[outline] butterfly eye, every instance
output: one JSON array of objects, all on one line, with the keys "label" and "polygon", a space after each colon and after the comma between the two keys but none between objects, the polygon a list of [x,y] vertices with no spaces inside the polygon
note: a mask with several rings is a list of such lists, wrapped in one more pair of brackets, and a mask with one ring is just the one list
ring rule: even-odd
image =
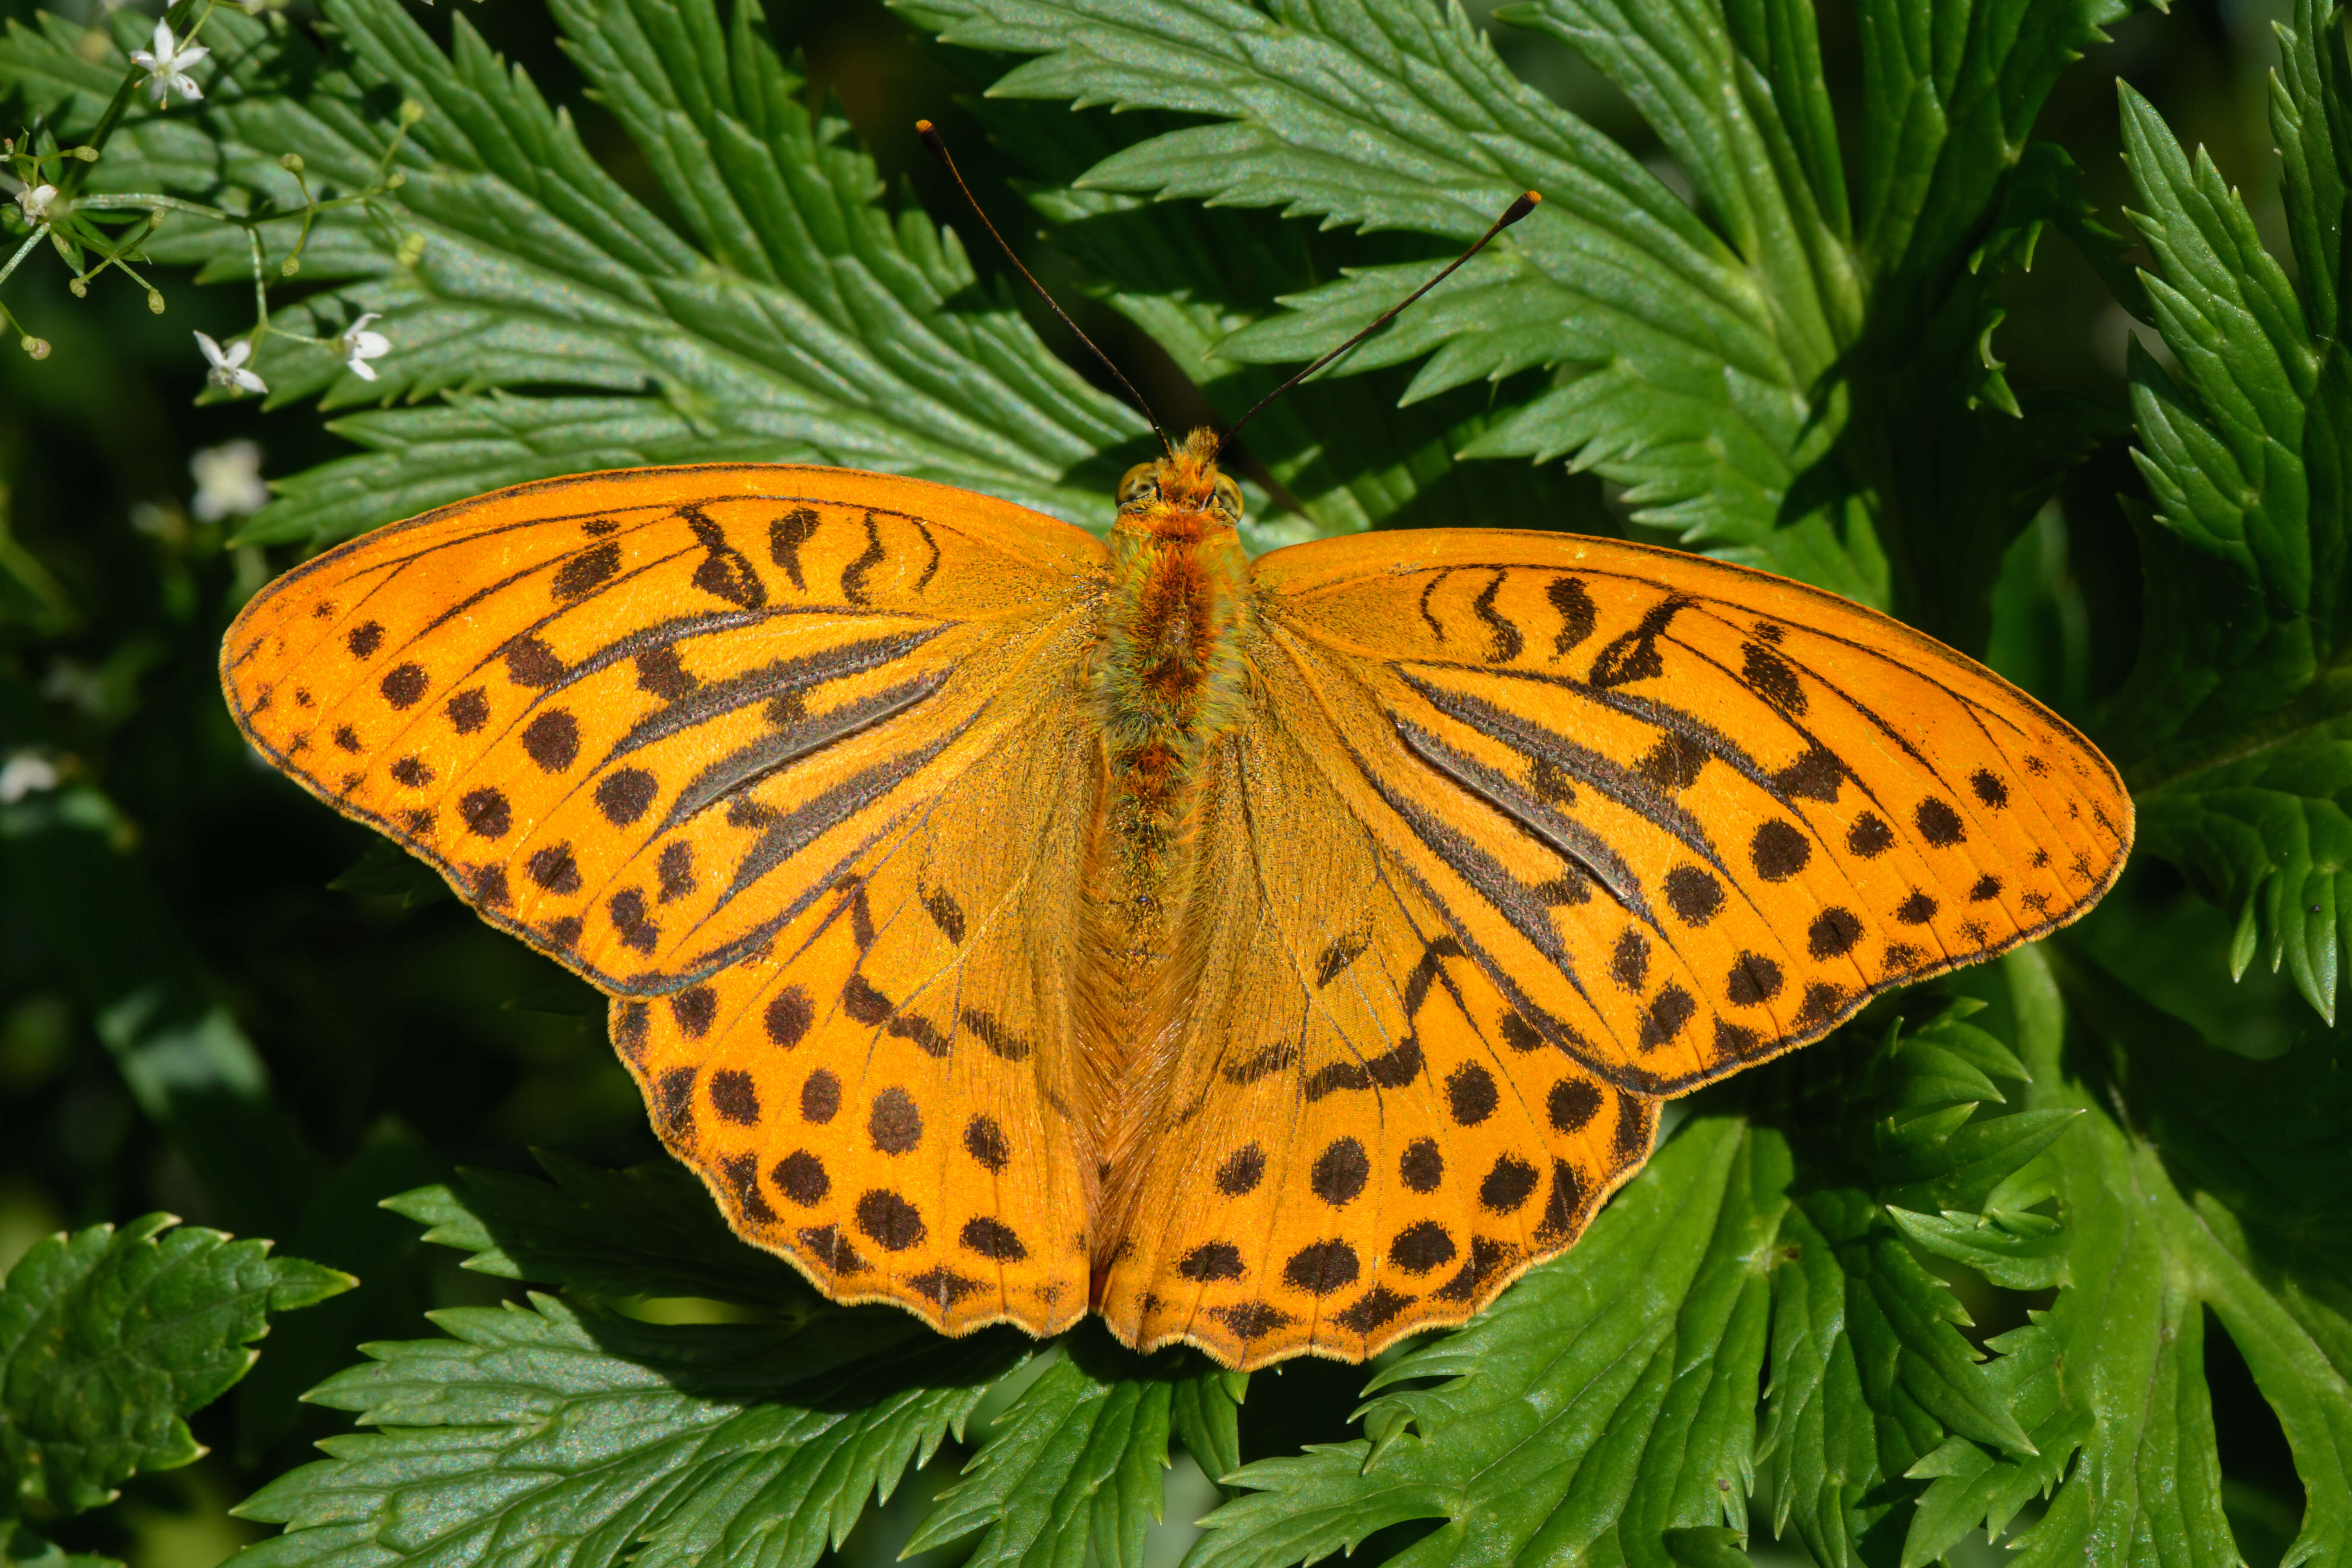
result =
[{"label": "butterfly eye", "polygon": [[1146,462],[1133,466],[1121,479],[1116,492],[1117,503],[1121,508],[1156,499],[1159,490],[1155,463]]},{"label": "butterfly eye", "polygon": [[1243,510],[1243,499],[1236,484],[1230,478],[1221,475],[1216,479],[1211,508],[1228,522],[1238,522]]}]

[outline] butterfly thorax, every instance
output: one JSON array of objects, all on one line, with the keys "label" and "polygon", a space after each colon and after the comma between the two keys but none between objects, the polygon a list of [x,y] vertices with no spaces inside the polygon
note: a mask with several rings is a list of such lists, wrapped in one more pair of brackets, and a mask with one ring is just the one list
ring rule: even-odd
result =
[{"label": "butterfly thorax", "polygon": [[1203,755],[1241,717],[1246,667],[1244,643],[1250,619],[1249,563],[1235,530],[1241,506],[1237,489],[1215,467],[1209,433],[1201,430],[1177,453],[1131,472],[1120,487],[1120,514],[1110,541],[1112,568],[1102,653],[1095,675],[1112,790],[1111,826],[1139,897],[1162,899],[1188,825]]}]

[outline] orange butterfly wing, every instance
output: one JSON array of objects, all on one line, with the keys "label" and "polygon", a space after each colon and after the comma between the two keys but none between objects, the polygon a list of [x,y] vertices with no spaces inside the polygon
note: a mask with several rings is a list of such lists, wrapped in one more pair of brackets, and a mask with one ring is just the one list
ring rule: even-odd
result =
[{"label": "orange butterfly wing", "polygon": [[1969,660],[1885,617],[1796,584],[1674,552],[1549,533],[1431,531],[1312,542],[1260,560],[1253,710],[1213,766],[1199,837],[1211,989],[1178,1052],[1181,1084],[1103,1301],[1115,1331],[1146,1345],[1184,1339],[1250,1365],[1304,1350],[1357,1359],[1414,1330],[1464,1320],[1532,1262],[1561,1250],[1648,1152],[1654,1098],[1675,1094],[1822,1036],[1879,991],[2000,952],[2074,918],[2111,885],[2129,847],[2131,804],[2109,764],[2061,720]]},{"label": "orange butterfly wing", "polygon": [[1082,531],[1012,505],[920,482],[824,468],[732,466],[600,475],[506,490],[367,535],[279,579],[247,607],[224,643],[223,680],[247,738],[309,789],[427,858],[478,910],[617,996],[612,1027],[667,1142],[706,1179],[741,1235],[792,1258],[839,1300],[896,1299],[953,1331],[1003,1318],[1052,1332],[1087,1310],[1083,1189],[1070,1138],[1069,923],[1055,915],[1077,899],[1085,813],[1066,810],[1098,789],[1097,741],[1073,700],[1103,590],[1104,549]]},{"label": "orange butterfly wing", "polygon": [[[1275,552],[1259,564],[1274,638],[1338,700],[1352,703],[1364,819],[1429,884],[1486,968],[1525,987],[1525,1019],[1547,1039],[1630,1089],[1670,1096],[1818,1037],[1879,992],[1998,953],[2074,919],[2106,891],[2128,854],[2133,819],[2129,796],[2108,762],[2064,721],[1975,662],[1890,618],[1802,584],[1700,557],[1622,542],[1501,531],[1326,541]],[[1580,890],[1528,872],[1556,866],[1581,879]]]}]

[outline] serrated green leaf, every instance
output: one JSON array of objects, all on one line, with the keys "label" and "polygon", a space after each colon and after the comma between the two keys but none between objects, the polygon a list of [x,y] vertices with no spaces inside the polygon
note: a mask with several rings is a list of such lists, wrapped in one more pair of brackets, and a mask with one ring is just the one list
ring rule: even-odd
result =
[{"label": "serrated green leaf", "polygon": [[[1146,1529],[1160,1519],[1172,1413],[1179,1401],[1226,1398],[1225,1373],[1186,1350],[1143,1359],[1123,1350],[1096,1325],[1063,1341],[1063,1352],[1000,1415],[960,1480],[940,1494],[904,1551],[908,1555],[984,1531],[966,1560],[969,1565],[1019,1564],[1025,1568],[1079,1568],[1089,1560],[1111,1568],[1141,1568]],[[1204,1468],[1223,1461],[1212,1455],[1202,1459]]]},{"label": "serrated green leaf", "polygon": [[1202,1471],[1213,1480],[1222,1481],[1241,1467],[1239,1418],[1249,1379],[1246,1373],[1226,1371],[1179,1380],[1172,1387],[1171,1418],[1172,1432]]},{"label": "serrated green leaf", "polygon": [[1990,1378],[2006,1397],[2015,1416],[2031,1430],[2034,1452],[2021,1455],[1997,1451],[1956,1435],[1907,1470],[1906,1478],[1931,1481],[1912,1517],[1903,1546],[1900,1568],[1917,1568],[1940,1557],[1966,1533],[1980,1529],[1995,1541],[2030,1500],[2049,1495],[2065,1473],[2068,1462],[2095,1424],[2089,1412],[2067,1405],[2062,1394],[2058,1341],[2036,1314],[2034,1322],[1989,1342],[1999,1354],[1989,1369]]},{"label": "serrated green leaf", "polygon": [[[248,525],[252,539],[334,538],[504,482],[635,462],[733,455],[843,463],[961,483],[1085,522],[1108,516],[1108,491],[1142,424],[1049,354],[1013,309],[981,302],[960,247],[916,213],[887,213],[873,170],[835,115],[812,116],[750,3],[723,28],[709,0],[620,0],[561,7],[575,58],[652,155],[668,194],[725,263],[716,267],[613,183],[524,77],[503,68],[460,16],[446,55],[389,0],[332,0],[336,54],[323,58],[283,23],[220,14],[208,26],[223,82],[193,114],[135,112],[110,145],[93,185],[184,190],[234,204],[289,203],[295,193],[275,153],[299,144],[317,186],[362,189],[392,131],[382,106],[406,97],[426,107],[400,157],[409,183],[360,207],[325,214],[313,232],[304,273],[342,282],[306,306],[321,325],[374,310],[394,346],[375,384],[357,384],[324,352],[267,344],[257,362],[280,401],[332,390],[336,399],[385,401],[552,385],[604,394],[596,422],[580,426],[578,406],[494,410],[487,429],[457,409],[386,407],[366,416],[363,437],[397,459],[363,457],[313,471]],[[149,243],[153,255],[229,277],[244,267],[242,237],[215,225],[171,226]],[[14,54],[0,57],[0,86],[34,87],[46,56],[13,34]],[[672,73],[708,50],[682,97]],[[301,82],[299,100],[263,84]]]},{"label": "serrated green leaf", "polygon": [[1001,1330],[949,1342],[900,1312],[825,1310],[796,1325],[652,1326],[534,1295],[528,1305],[435,1313],[446,1339],[368,1346],[373,1362],[333,1377],[310,1395],[382,1430],[329,1439],[330,1457],[272,1481],[236,1511],[289,1528],[239,1555],[244,1568],[369,1565],[520,1553],[579,1568],[629,1562],[668,1567],[804,1568],[845,1536],[876,1491],[887,1495],[909,1465],[925,1463],[977,1405],[988,1384],[1024,1360],[1030,1341]]},{"label": "serrated green leaf", "polygon": [[[1264,13],[1223,0],[1146,10],[1050,0],[904,0],[906,9],[954,43],[1035,57],[1000,80],[995,92],[1213,117],[1139,142],[1100,162],[1080,184],[1322,215],[1328,222],[1470,238],[1524,184],[1541,190],[1547,205],[1442,289],[1333,369],[1348,376],[1420,361],[1405,401],[1542,368],[1553,387],[1503,406],[1462,448],[1465,456],[1561,458],[1620,484],[1637,518],[1701,545],[1879,603],[1892,594],[1925,625],[1973,646],[2001,547],[2118,420],[2092,399],[2009,391],[1990,346],[1993,275],[2031,258],[2031,239],[1986,247],[1985,227],[2021,235],[2055,220],[2112,273],[2113,246],[2074,194],[2063,154],[2026,153],[2030,127],[2056,75],[2126,9],[2118,0],[2042,5],[2027,24],[2025,0],[1938,6],[1933,26],[1890,5],[1873,12],[1865,56],[1864,232],[1853,237],[1811,7],[1797,0],[1654,8],[1590,0],[1540,0],[1501,14],[1567,41],[1629,96],[1697,189],[1695,218],[1610,142],[1512,82],[1457,12],[1380,2],[1334,8],[1296,0]],[[1345,279],[1284,299],[1290,313],[1255,321],[1217,347],[1227,360],[1300,361],[1339,341],[1427,277],[1426,266],[1353,268]]]},{"label": "serrated green leaf", "polygon": [[[1488,262],[1432,309],[1418,308],[1339,368],[1370,371],[1450,343],[1449,354],[1413,381],[1415,397],[1534,366],[1562,366],[1558,387],[1498,422],[1467,449],[1473,454],[1567,455],[1627,489],[1627,500],[1654,523],[1716,543],[1769,544],[1795,471],[1793,453],[1822,445],[1809,388],[1835,346],[1815,327],[1782,326],[1738,254],[1623,151],[1514,79],[1458,10],[1381,4],[1328,13],[1300,3],[1269,15],[1227,0],[1201,0],[1144,11],[1110,3],[1048,4],[1036,0],[927,0],[916,9],[950,42],[1036,57],[999,81],[993,93],[1218,116],[1225,122],[1168,132],[1100,162],[1079,184],[1319,215],[1335,223],[1473,239],[1525,188],[1540,190],[1545,205],[1490,249]],[[1869,598],[1876,590],[1822,521],[1787,530],[1786,563]],[[1329,347],[1343,319],[1360,324],[1377,309],[1368,289],[1314,295],[1318,318],[1295,334]],[[1219,345],[1228,359],[1272,358],[1263,336]]]},{"label": "serrated green leaf", "polygon": [[2206,769],[2142,797],[2140,840],[2147,850],[2174,861],[2213,901],[2240,911],[2240,935],[2230,958],[2234,973],[2257,959],[2275,972],[2284,965],[2305,1000],[2332,1026],[2343,953],[2352,930],[2339,930],[2338,910],[2352,910],[2352,716],[2315,727],[2297,739],[2263,748],[2251,757]]},{"label": "serrated green leaf", "polygon": [[122,1226],[100,1226],[38,1242],[19,1260],[0,1287],[0,1490],[8,1516],[26,1502],[71,1513],[104,1504],[132,1474],[184,1466],[203,1453],[184,1419],[236,1384],[257,1358],[251,1344],[268,1332],[269,1314],[304,1308],[352,1287],[351,1277],[298,1258],[271,1258],[267,1241],[236,1239],[156,1213]]},{"label": "serrated green leaf", "polygon": [[464,1267],[492,1275],[558,1286],[591,1296],[697,1296],[778,1310],[812,1300],[803,1281],[782,1258],[751,1247],[732,1235],[698,1181],[668,1162],[620,1172],[603,1171],[543,1150],[536,1155],[554,1184],[496,1172],[462,1171],[448,1184],[422,1188],[384,1200],[384,1205],[427,1227],[424,1240],[472,1252]]},{"label": "serrated green leaf", "polygon": [[1743,1550],[1747,1532],[1727,1526],[1680,1527],[1664,1531],[1662,1540],[1668,1559],[1679,1568],[1748,1568],[1749,1560]]},{"label": "serrated green leaf", "polygon": [[1918,1248],[1970,1268],[1994,1283],[2017,1290],[2044,1289],[2058,1284],[2067,1244],[2062,1229],[2044,1216],[2027,1215],[2007,1222],[1994,1216],[1954,1212],[1934,1215],[1916,1213],[1890,1204],[1886,1213]]},{"label": "serrated green leaf", "polygon": [[16,1522],[0,1522],[0,1563],[9,1568],[126,1568],[119,1560],[93,1554],[70,1553]]},{"label": "serrated green leaf", "polygon": [[2141,531],[2149,601],[2142,657],[2109,721],[2139,797],[2146,845],[2187,870],[2199,889],[2239,915],[2232,971],[2259,957],[2287,967],[2306,1001],[2332,1024],[2347,931],[2338,930],[2336,874],[2352,840],[2341,802],[2352,770],[2343,739],[2352,709],[2352,676],[2342,666],[2352,599],[2344,593],[2352,478],[2352,373],[2336,332],[2342,288],[2340,243],[2352,147],[2339,13],[2321,0],[2304,0],[2281,37],[2282,61],[2271,82],[2272,127],[2285,164],[2284,205],[2296,279],[2263,249],[2245,205],[2202,149],[2189,156],[2143,98],[2122,89],[2127,160],[2145,213],[2133,218],[2158,260],[2147,294],[2178,372],[2137,351],[2130,366],[2139,465],[2156,505]]},{"label": "serrated green leaf", "polygon": [[[2069,1001],[2097,1044],[2082,1060],[2104,1083],[2061,1076],[2057,1029],[2026,1040],[2037,1101],[2084,1108],[2082,1131],[2052,1149],[2071,1229],[2066,1282],[2040,1324],[2053,1335],[2066,1406],[2086,1415],[2080,1458],[2039,1522],[2018,1538],[2019,1562],[2035,1568],[2158,1540],[2174,1561],[2233,1564],[2238,1557],[2222,1509],[2220,1462],[2201,1358],[2207,1310],[2236,1343],[2283,1426],[2306,1495],[2303,1526],[2284,1561],[2344,1563],[2352,1543],[2352,1320],[2344,1313],[2352,1161],[2342,1139],[2347,1089],[2333,1053],[2306,1049],[2262,1064],[2220,1051],[2089,966],[2071,961],[2063,970]],[[2036,954],[2007,961],[2014,984],[2057,995]],[[2128,1123],[2095,1113],[2103,1101],[2126,1110]]]}]

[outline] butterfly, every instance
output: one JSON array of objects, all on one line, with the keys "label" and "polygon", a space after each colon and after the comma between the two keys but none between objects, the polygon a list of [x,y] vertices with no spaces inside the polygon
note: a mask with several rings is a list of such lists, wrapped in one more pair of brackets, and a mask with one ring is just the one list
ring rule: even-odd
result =
[{"label": "butterfly", "polygon": [[[289,572],[246,605],[224,639],[222,682],[246,738],[303,787],[424,858],[478,911],[608,993],[610,1034],[669,1151],[700,1175],[740,1237],[785,1258],[837,1302],[895,1301],[951,1335],[1005,1321],[1045,1337],[1095,1312],[1138,1350],[1187,1342],[1239,1369],[1307,1353],[1360,1361],[1410,1332],[1466,1321],[1529,1267],[1567,1248],[1651,1152],[1660,1101],[1822,1037],[1880,992],[1997,953],[2074,919],[2117,877],[2132,837],[2132,805],[2112,766],[2063,720],[1969,659],[1878,613],[1759,571],[1634,543],[1539,531],[1433,530],[1321,540],[1249,558],[1238,537],[1244,499],[1218,459],[1224,438],[1202,429],[1125,475],[1108,539],[1000,500],[903,477],[821,467],[730,464],[600,473],[499,490],[365,535]],[[1286,385],[1345,353],[1537,205],[1528,192],[1455,262]],[[935,131],[917,132],[962,185]]]},{"label": "butterfly", "polygon": [[1821,1037],[1877,993],[2002,951],[2075,918],[2116,878],[2132,835],[2131,804],[2113,768],[2063,720],[1964,657],[1870,609],[1744,567],[1624,542],[1537,531],[1433,530],[1320,540],[1248,558],[1235,534],[1242,500],[1204,431],[1125,479],[1108,540],[1004,501],[913,479],[812,466],[714,465],[595,474],[502,489],[361,537],[287,574],[247,605],[224,642],[224,686],[247,738],[303,787],[420,855],[481,913],[610,994],[610,1031],[667,1147],[700,1175],[743,1238],[785,1257],[836,1301],[897,1301],[950,1334],[1003,1321],[1046,1336],[1095,1311],[1138,1349],[1186,1342],[1241,1368],[1306,1352],[1358,1360],[1412,1331],[1466,1321],[1530,1265],[1566,1249],[1651,1150],[1660,1101]]}]

